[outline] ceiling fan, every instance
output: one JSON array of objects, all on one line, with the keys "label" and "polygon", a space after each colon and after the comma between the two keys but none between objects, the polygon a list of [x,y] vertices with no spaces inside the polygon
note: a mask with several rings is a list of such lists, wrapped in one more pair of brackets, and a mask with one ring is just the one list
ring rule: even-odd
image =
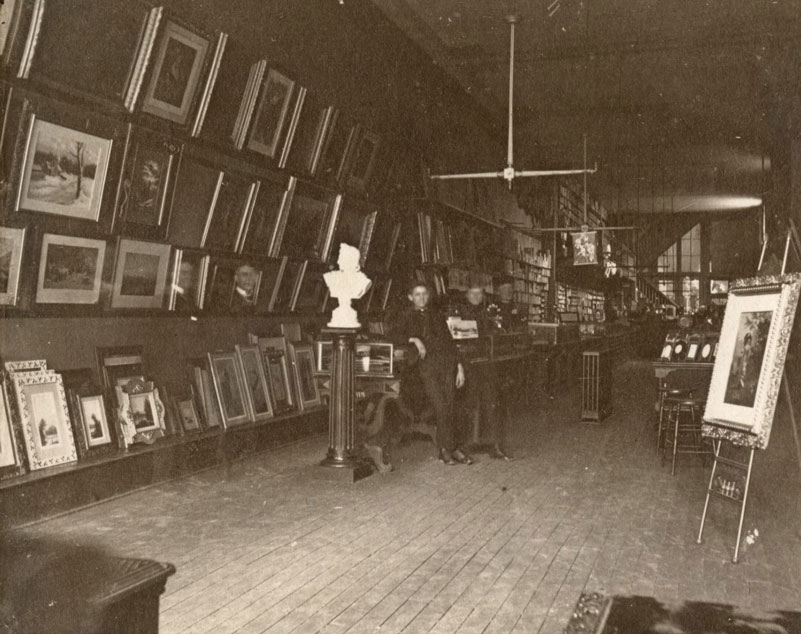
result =
[{"label": "ceiling fan", "polygon": [[587,169],[586,166],[582,169],[552,170],[515,170],[513,159],[513,114],[515,31],[515,25],[518,17],[510,14],[506,19],[510,26],[509,87],[508,127],[507,166],[501,171],[455,174],[443,174],[429,175],[432,180],[478,179],[501,178],[507,181],[510,189],[515,178],[524,177],[536,177],[596,173],[597,165],[592,169]]}]

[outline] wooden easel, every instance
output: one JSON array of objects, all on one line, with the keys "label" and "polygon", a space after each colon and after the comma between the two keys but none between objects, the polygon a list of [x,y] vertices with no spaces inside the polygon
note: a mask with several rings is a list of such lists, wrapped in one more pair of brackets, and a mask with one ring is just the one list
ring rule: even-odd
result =
[{"label": "wooden easel", "polygon": [[[697,542],[701,544],[709,502],[711,496],[719,497],[728,501],[741,503],[735,548],[732,563],[738,563],[745,512],[750,485],[755,451],[755,447],[749,447],[749,454],[747,462],[742,462],[720,455],[724,439],[713,439],[714,457],[712,470],[709,481]],[[746,472],[743,492],[741,496],[736,492],[727,492],[717,487],[715,481],[718,464],[724,464],[736,470]],[[782,381],[795,443],[799,467],[801,467],[801,447],[786,367],[783,371]],[[800,264],[801,262],[801,242],[793,220],[790,219],[784,251],[781,273],[785,275],[791,245]],[[757,271],[761,271],[764,261],[767,243],[764,243]]]}]

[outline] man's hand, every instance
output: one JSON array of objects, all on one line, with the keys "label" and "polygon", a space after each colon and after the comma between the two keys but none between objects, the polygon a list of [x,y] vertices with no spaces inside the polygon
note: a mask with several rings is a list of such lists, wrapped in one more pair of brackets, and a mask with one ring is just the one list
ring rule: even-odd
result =
[{"label": "man's hand", "polygon": [[457,389],[461,389],[465,383],[465,374],[463,365],[460,362],[457,366],[456,387]]},{"label": "man's hand", "polygon": [[409,342],[415,345],[418,350],[419,356],[421,360],[425,358],[426,354],[426,348],[422,341],[419,338],[413,337],[409,339]]}]

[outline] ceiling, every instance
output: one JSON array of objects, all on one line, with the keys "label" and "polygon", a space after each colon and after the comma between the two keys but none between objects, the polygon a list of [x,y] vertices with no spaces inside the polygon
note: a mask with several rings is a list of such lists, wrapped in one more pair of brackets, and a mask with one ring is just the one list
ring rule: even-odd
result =
[{"label": "ceiling", "polygon": [[[587,133],[589,163],[598,162],[600,173],[590,178],[592,191],[611,212],[711,211],[752,205],[766,192],[769,171],[784,140],[801,115],[801,0],[373,0],[374,4],[463,86],[477,101],[497,117],[498,135],[505,135],[508,82],[509,13],[517,16],[515,75],[515,165],[519,170],[582,165],[582,134]],[[488,170],[502,168],[506,157],[498,156],[498,165],[486,165]],[[448,165],[449,171],[460,172],[463,166]]]}]

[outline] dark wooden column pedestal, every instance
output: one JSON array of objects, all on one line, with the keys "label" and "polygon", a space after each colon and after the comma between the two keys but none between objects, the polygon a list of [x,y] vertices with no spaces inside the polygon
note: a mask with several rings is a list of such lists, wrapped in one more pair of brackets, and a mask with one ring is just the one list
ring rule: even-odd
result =
[{"label": "dark wooden column pedestal", "polygon": [[355,344],[357,330],[326,328],[321,332],[332,337],[332,357],[329,414],[329,445],[327,454],[320,464],[317,475],[322,478],[354,482],[371,474],[372,469],[369,463],[358,456],[355,444]]}]

